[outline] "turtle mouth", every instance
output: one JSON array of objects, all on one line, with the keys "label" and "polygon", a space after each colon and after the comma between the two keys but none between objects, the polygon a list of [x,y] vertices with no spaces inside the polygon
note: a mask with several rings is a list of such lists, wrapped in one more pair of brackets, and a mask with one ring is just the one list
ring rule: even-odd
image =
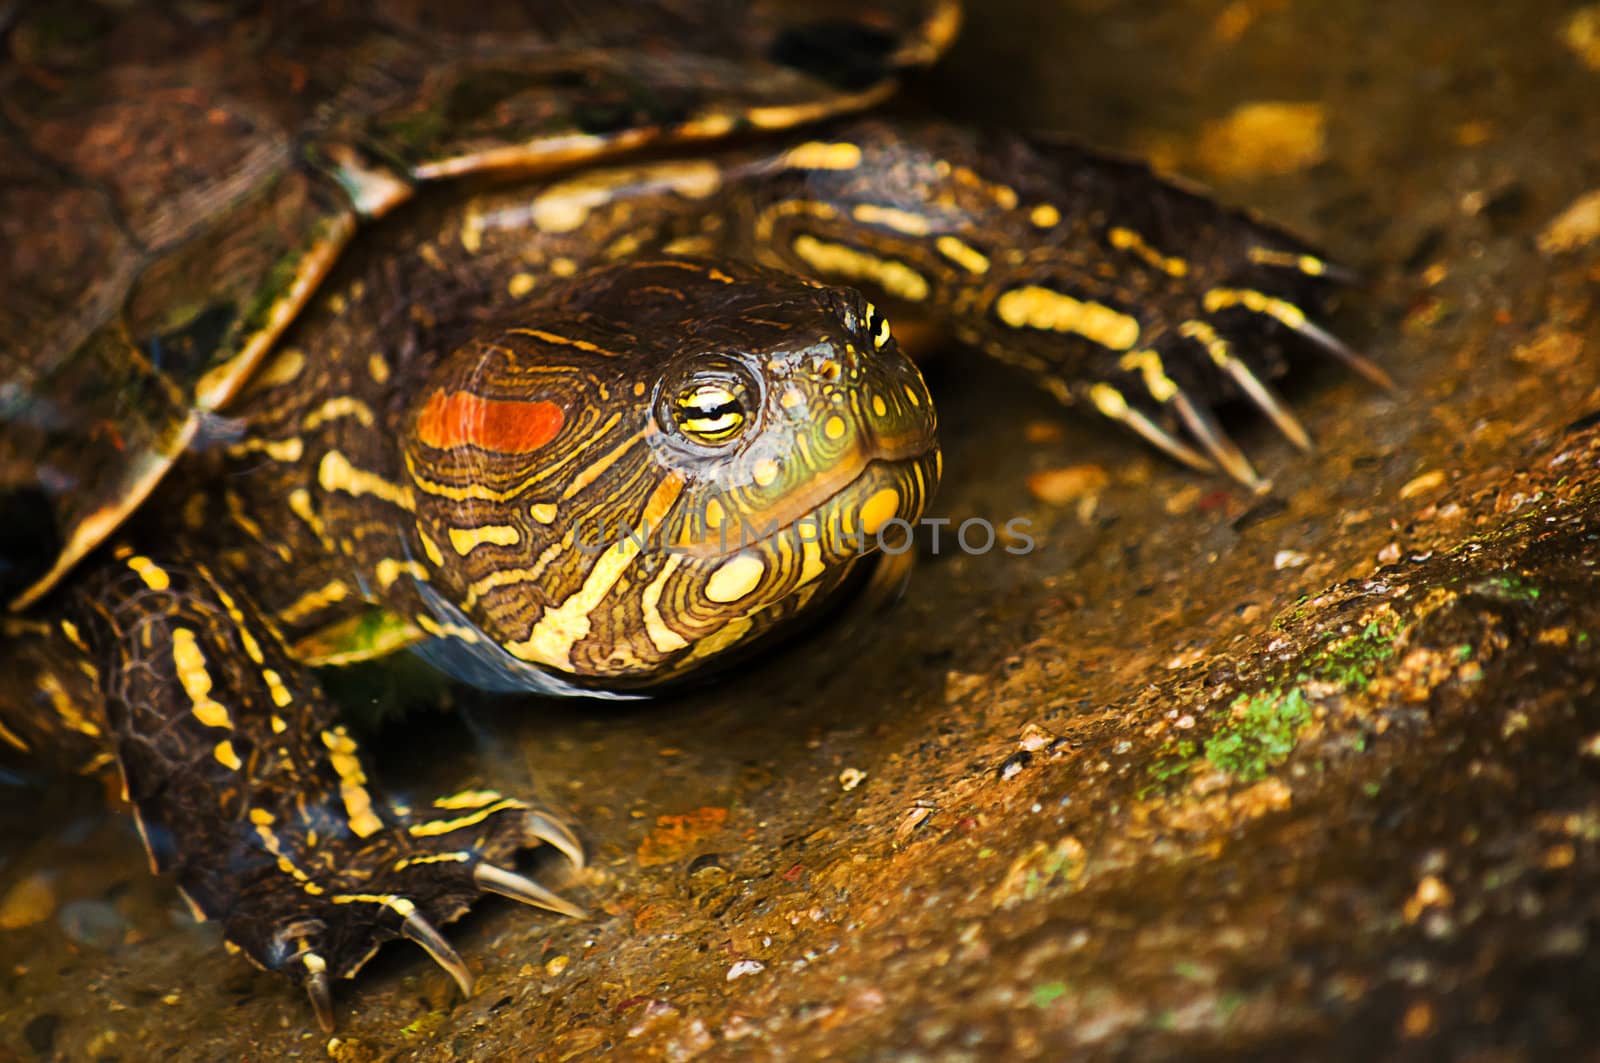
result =
[{"label": "turtle mouth", "polygon": [[710,527],[703,521],[691,522],[674,543],[675,549],[695,557],[716,558],[789,533],[802,525],[813,526],[832,541],[875,536],[889,520],[915,521],[937,489],[942,464],[936,440],[930,435],[908,434],[899,438],[878,439],[770,506],[740,511],[729,525]]}]

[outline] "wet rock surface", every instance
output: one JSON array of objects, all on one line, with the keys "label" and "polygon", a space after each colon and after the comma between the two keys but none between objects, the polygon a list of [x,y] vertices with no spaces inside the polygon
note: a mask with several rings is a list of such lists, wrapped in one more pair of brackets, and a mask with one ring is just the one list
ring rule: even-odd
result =
[{"label": "wet rock surface", "polygon": [[1600,506],[1600,105],[1592,5],[1392,2],[1191,1],[1155,6],[1118,0],[1017,1],[974,11],[960,52],[919,94],[925,103],[976,121],[1058,130],[1157,157],[1300,229],[1373,278],[1337,324],[1400,382],[1383,394],[1331,367],[1307,366],[1287,386],[1319,449],[1302,457],[1244,410],[1228,421],[1275,487],[1264,497],[1181,471],[958,352],[930,364],[948,460],[940,516],[1031,519],[1036,551],[927,557],[904,599],[884,612],[861,611],[714,686],[635,710],[466,700],[457,716],[412,715],[384,730],[383,774],[403,794],[478,783],[535,794],[580,825],[594,864],[564,888],[595,912],[590,922],[557,921],[489,901],[451,931],[479,982],[468,1001],[418,951],[394,944],[338,996],[339,1037],[321,1036],[295,988],[224,954],[212,929],[191,923],[171,886],[148,876],[134,832],[90,786],[6,787],[0,824],[0,1059],[271,1059],[900,1058],[1426,1056],[1531,1059],[1575,1051],[1600,1035]]}]

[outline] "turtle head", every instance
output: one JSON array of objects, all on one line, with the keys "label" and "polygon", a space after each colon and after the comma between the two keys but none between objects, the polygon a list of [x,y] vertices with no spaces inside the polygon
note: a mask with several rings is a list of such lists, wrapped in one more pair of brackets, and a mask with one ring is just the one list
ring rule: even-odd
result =
[{"label": "turtle head", "polygon": [[862,560],[886,543],[905,544],[940,474],[933,405],[920,375],[896,344],[884,317],[853,290],[815,286],[791,277],[685,259],[663,259],[613,266],[571,278],[509,323],[501,321],[444,359],[414,403],[405,453],[417,503],[417,535],[431,570],[428,598],[447,603],[455,634],[515,673],[522,666],[594,689],[648,686],[718,662],[833,595]]}]

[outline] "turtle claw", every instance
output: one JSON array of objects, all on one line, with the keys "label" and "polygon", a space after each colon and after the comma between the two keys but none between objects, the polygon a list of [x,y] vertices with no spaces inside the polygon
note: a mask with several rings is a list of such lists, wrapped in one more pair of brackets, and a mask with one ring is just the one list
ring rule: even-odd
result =
[{"label": "turtle claw", "polygon": [[1258,408],[1268,416],[1279,430],[1292,444],[1303,452],[1308,452],[1315,448],[1309,433],[1270,386],[1253,372],[1244,362],[1230,357],[1224,367],[1240,388]]},{"label": "turtle claw", "polygon": [[477,865],[473,871],[473,877],[481,889],[498,894],[531,906],[548,910],[577,919],[588,917],[585,910],[523,876],[485,862]]},{"label": "turtle claw", "polygon": [[1262,491],[1266,486],[1242,451],[1225,433],[1210,413],[1190,400],[1181,390],[1172,397],[1172,404],[1192,436],[1200,442],[1211,459],[1234,479],[1258,492]]},{"label": "turtle claw", "polygon": [[1308,320],[1302,320],[1293,324],[1294,331],[1323,349],[1352,370],[1385,391],[1394,392],[1398,387],[1388,373],[1376,364],[1350,347],[1336,336]]},{"label": "turtle claw", "polygon": [[402,934],[425,950],[433,960],[451,976],[465,997],[471,997],[473,990],[473,978],[461,957],[441,934],[419,913],[414,910],[407,914],[401,928]]},{"label": "turtle claw", "polygon": [[1101,414],[1123,424],[1149,443],[1176,460],[1200,472],[1216,472],[1216,466],[1203,455],[1163,428],[1144,413],[1127,401],[1121,392],[1109,385],[1095,385],[1088,390],[1088,399]]},{"label": "turtle claw", "polygon": [[531,811],[525,815],[525,829],[529,835],[557,849],[571,861],[577,871],[582,871],[586,865],[586,856],[579,841],[569,828],[559,821],[541,812]]},{"label": "turtle claw", "polygon": [[307,972],[304,981],[305,988],[319,1025],[325,1033],[332,1034],[335,1029],[335,1025],[331,990],[325,962],[317,955],[307,955],[301,958]]}]

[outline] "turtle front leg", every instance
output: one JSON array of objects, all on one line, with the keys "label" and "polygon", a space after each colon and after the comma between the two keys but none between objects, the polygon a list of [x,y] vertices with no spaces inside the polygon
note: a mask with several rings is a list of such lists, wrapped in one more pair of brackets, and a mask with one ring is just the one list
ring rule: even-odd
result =
[{"label": "turtle front leg", "polygon": [[568,828],[516,798],[489,791],[460,792],[415,809],[386,801],[372,788],[366,760],[311,674],[291,660],[278,636],[250,605],[199,564],[162,560],[121,547],[110,562],[84,580],[74,609],[78,635],[101,676],[106,724],[154,869],[171,872],[199,917],[220,921],[227,939],[260,965],[303,981],[323,1028],[333,1027],[329,979],[354,974],[382,942],[401,935],[417,943],[470,994],[472,980],[465,964],[435,927],[458,917],[486,891],[578,918],[582,910],[504,866],[519,850],[547,842],[581,865],[582,851]]},{"label": "turtle front leg", "polygon": [[931,319],[976,348],[1031,372],[1063,402],[1081,402],[1128,427],[1175,458],[1198,469],[1220,468],[1244,483],[1261,486],[1252,465],[1218,426],[1210,408],[1237,395],[1251,400],[1297,447],[1309,448],[1310,437],[1266,381],[1283,371],[1279,350],[1285,337],[1322,350],[1384,386],[1388,377],[1315,322],[1335,293],[1353,277],[1285,232],[1154,174],[1143,164],[1100,155],[1074,145],[970,131],[939,123],[842,122],[756,166],[759,192],[739,228],[746,253],[770,265],[864,288],[890,303],[891,313]]}]

